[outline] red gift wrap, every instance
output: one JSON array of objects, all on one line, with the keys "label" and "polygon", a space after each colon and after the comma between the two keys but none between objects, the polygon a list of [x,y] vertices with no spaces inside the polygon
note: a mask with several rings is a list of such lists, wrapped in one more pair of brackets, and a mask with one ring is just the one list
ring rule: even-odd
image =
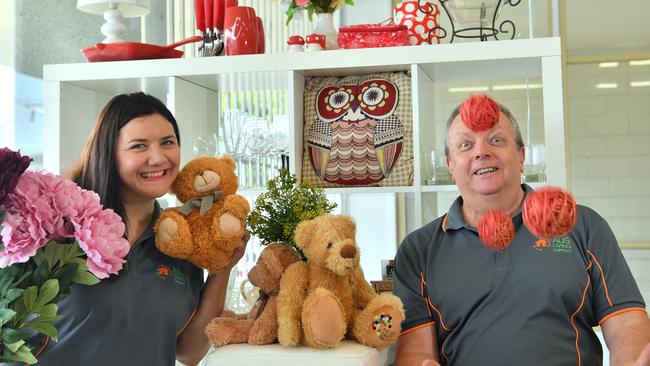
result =
[{"label": "red gift wrap", "polygon": [[340,49],[361,48],[372,48],[383,47],[404,46],[409,44],[408,39],[409,35],[407,27],[403,25],[362,24],[357,25],[340,27],[338,37],[338,45]]}]

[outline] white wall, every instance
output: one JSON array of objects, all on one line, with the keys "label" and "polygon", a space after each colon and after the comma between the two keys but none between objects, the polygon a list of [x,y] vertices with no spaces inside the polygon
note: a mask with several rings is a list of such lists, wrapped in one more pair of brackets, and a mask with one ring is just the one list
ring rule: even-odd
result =
[{"label": "white wall", "polygon": [[[572,65],[568,67],[569,131],[570,171],[572,182],[572,190],[578,201],[593,208],[606,218],[620,241],[650,241],[647,229],[650,225],[650,192],[647,188],[650,184],[650,87],[629,87],[630,81],[650,80],[650,66],[630,66],[625,62],[621,62],[618,67],[604,69],[594,64]],[[594,86],[599,83],[617,83],[619,87],[610,89],[598,89]]]},{"label": "white wall", "polygon": [[[650,81],[650,66],[631,66],[626,62],[620,62],[618,67],[602,68],[595,64],[577,64],[568,66],[568,125],[571,189],[578,202],[592,207],[607,220],[619,241],[628,242],[650,242],[650,235],[647,230],[650,225],[650,175],[650,87],[630,87],[630,81]],[[650,249],[625,249],[624,254],[646,301],[650,301]],[[596,89],[598,83],[617,83],[617,88]]]}]

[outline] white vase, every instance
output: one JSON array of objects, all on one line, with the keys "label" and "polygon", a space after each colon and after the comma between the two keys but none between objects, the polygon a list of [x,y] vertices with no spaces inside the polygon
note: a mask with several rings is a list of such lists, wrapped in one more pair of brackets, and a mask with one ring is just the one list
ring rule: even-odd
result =
[{"label": "white vase", "polygon": [[316,23],[314,30],[314,34],[323,34],[326,38],[326,50],[334,49],[338,49],[338,32],[334,26],[332,13],[318,13]]}]

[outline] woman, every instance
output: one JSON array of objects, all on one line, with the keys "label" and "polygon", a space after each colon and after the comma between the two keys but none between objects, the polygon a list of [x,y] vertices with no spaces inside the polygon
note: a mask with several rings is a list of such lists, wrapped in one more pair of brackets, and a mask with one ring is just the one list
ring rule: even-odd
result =
[{"label": "woman", "polygon": [[124,269],[119,274],[92,286],[75,286],[69,296],[59,304],[60,313],[64,316],[58,326],[59,340],[45,345],[38,355],[39,365],[173,365],[176,358],[185,364],[194,365],[202,359],[209,347],[204,329],[208,322],[223,310],[226,289],[230,270],[242,256],[247,238],[242,238],[241,246],[230,264],[223,272],[211,275],[204,284],[203,270],[186,261],[169,257],[159,252],[154,243],[153,225],[161,210],[155,199],[167,193],[178,173],[180,158],[180,143],[178,127],[174,117],[161,101],[143,93],[115,96],[102,110],[78,165],[68,176],[82,187],[97,192],[104,207],[112,209],[121,216],[126,225],[126,236],[131,246]]}]

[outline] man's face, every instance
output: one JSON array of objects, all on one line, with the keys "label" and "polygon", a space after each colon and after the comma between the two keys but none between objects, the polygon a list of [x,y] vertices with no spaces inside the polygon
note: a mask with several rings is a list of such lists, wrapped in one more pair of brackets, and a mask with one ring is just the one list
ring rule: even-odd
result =
[{"label": "man's face", "polygon": [[513,193],[520,189],[520,175],[523,170],[525,154],[524,148],[519,149],[515,139],[515,134],[509,120],[504,114],[500,113],[499,122],[490,129],[482,131],[472,131],[462,122],[460,115],[456,117],[449,128],[448,135],[449,154],[447,158],[447,165],[462,195],[492,195],[510,189]]}]

